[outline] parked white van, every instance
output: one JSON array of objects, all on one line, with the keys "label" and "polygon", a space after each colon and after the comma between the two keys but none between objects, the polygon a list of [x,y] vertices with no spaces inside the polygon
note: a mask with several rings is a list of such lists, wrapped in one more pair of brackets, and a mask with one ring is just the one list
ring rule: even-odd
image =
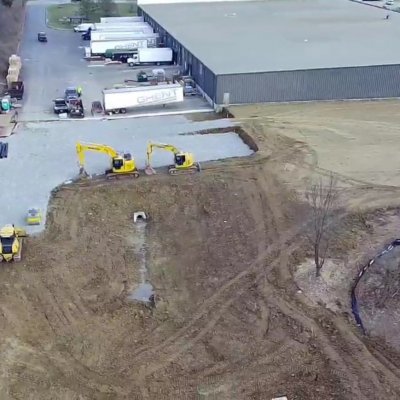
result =
[{"label": "parked white van", "polygon": [[93,23],[83,23],[74,27],[74,31],[77,32],[87,32],[88,29],[91,28],[93,29],[94,25]]}]

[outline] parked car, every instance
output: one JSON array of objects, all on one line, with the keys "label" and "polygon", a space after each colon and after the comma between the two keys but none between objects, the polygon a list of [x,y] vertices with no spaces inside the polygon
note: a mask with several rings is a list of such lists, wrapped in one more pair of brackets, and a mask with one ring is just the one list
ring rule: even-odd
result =
[{"label": "parked car", "polygon": [[74,32],[78,32],[82,33],[87,32],[90,27],[92,29],[94,25],[93,23],[83,23],[74,27]]},{"label": "parked car", "polygon": [[69,112],[69,108],[65,99],[61,98],[58,98],[54,100],[54,105],[53,109],[54,113],[58,114],[67,113]]},{"label": "parked car", "polygon": [[68,87],[65,91],[64,100],[68,103],[72,100],[76,100],[79,98],[77,90],[75,87]]},{"label": "parked car", "polygon": [[47,36],[45,32],[39,32],[37,38],[38,36],[38,41],[41,42],[47,42]]},{"label": "parked car", "polygon": [[93,103],[92,101],[91,113],[94,117],[95,114],[103,114],[103,107],[100,101],[94,101]]}]

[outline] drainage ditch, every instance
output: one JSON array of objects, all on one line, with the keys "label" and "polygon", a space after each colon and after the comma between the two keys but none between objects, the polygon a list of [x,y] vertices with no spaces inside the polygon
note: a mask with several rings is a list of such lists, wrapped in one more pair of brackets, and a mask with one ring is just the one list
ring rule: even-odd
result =
[{"label": "drainage ditch", "polygon": [[154,301],[154,291],[152,286],[148,279],[147,257],[148,253],[146,243],[146,236],[147,217],[144,212],[134,213],[134,230],[135,240],[133,246],[134,253],[137,256],[139,268],[139,284],[128,294],[128,298],[132,300],[146,303],[150,303]]}]

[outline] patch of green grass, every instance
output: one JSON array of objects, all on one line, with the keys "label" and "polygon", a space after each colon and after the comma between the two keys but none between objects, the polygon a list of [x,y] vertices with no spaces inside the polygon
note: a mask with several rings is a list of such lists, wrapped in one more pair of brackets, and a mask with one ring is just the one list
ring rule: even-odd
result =
[{"label": "patch of green grass", "polygon": [[69,29],[73,27],[73,24],[70,24],[67,18],[73,16],[79,16],[79,4],[73,3],[75,4],[69,4],[52,5],[47,8],[47,12],[48,26],[52,28],[59,29]]},{"label": "patch of green grass", "polygon": [[[77,3],[73,3],[56,5],[52,5],[47,8],[47,12],[48,26],[55,29],[72,29],[76,24],[70,24],[68,18],[74,16],[80,16],[80,6],[78,1]],[[133,1],[128,3],[115,3],[115,12],[113,16],[132,16],[137,15],[137,2]],[[90,19],[86,22],[98,22],[102,14],[101,10],[97,9]]]}]

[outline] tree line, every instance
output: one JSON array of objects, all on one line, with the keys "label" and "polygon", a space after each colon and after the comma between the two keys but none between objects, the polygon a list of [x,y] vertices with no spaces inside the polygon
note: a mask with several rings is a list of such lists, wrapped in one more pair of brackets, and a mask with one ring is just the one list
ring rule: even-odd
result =
[{"label": "tree line", "polygon": [[[93,21],[99,18],[100,16],[103,17],[117,16],[118,12],[118,9],[115,3],[111,0],[101,0],[97,1],[93,0],[80,0],[80,12],[81,16],[85,17],[89,20]],[[11,1],[9,0],[1,0],[4,1]]]}]

